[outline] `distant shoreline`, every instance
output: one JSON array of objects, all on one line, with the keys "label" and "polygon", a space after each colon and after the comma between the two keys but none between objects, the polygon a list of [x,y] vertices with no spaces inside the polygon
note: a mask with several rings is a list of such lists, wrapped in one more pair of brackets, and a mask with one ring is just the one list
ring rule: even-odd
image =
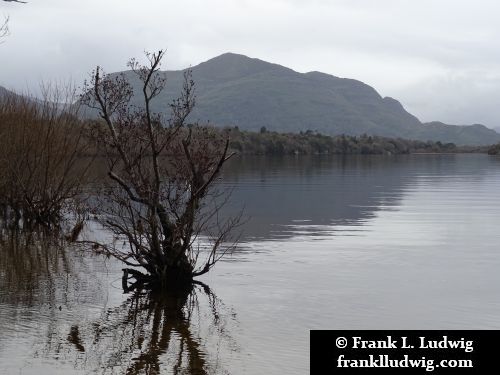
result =
[{"label": "distant shoreline", "polygon": [[243,131],[235,127],[222,129],[230,138],[230,148],[237,153],[245,155],[391,155],[414,154],[446,154],[469,153],[487,153],[492,154],[492,150],[499,147],[494,145],[484,146],[458,146],[452,142],[446,143],[438,141],[425,141],[385,137],[365,134],[357,136],[345,135],[330,136],[315,132],[309,131],[297,133],[281,133],[269,131],[263,127],[260,132]]}]

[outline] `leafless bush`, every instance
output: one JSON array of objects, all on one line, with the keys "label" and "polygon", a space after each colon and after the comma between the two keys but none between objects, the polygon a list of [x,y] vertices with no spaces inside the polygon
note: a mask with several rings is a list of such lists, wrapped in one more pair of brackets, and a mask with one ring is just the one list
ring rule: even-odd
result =
[{"label": "leafless bush", "polygon": [[[143,107],[139,108],[131,105],[133,89],[124,75],[107,76],[98,68],[93,72],[91,82],[87,83],[83,102],[98,111],[103,121],[94,127],[94,135],[105,155],[108,166],[108,175],[112,184],[103,192],[103,199],[95,208],[99,222],[120,240],[110,244],[100,242],[95,244],[127,265],[146,269],[146,275],[134,268],[124,269],[124,288],[127,289],[127,280],[129,276],[136,279],[136,285],[165,288],[171,285],[190,283],[193,278],[207,272],[232,247],[226,245],[231,229],[238,225],[239,217],[223,221],[219,217],[220,208],[225,200],[214,188],[216,180],[224,164],[231,156],[228,152],[229,141],[222,134],[194,124],[187,124],[187,118],[195,105],[194,84],[189,70],[185,72],[185,79],[181,96],[164,109],[172,115],[168,117],[151,111],[151,101],[159,95],[165,86],[166,80],[159,68],[164,52],[147,54],[148,64],[143,66],[133,59],[128,64],[140,79],[142,85],[140,93],[143,99]],[[202,234],[209,234],[201,246],[198,240]],[[205,254],[205,258],[199,261],[200,253]]]},{"label": "leafless bush", "polygon": [[63,90],[48,87],[44,91],[44,100],[39,100],[14,94],[7,95],[0,99],[0,205],[4,223],[27,228],[38,226],[54,229],[58,227],[65,213],[75,209],[77,203],[75,199],[80,192],[81,184],[89,169],[92,158],[83,158],[89,147],[89,142],[84,138],[85,131],[84,124],[77,118],[77,108],[71,104],[72,90]]}]

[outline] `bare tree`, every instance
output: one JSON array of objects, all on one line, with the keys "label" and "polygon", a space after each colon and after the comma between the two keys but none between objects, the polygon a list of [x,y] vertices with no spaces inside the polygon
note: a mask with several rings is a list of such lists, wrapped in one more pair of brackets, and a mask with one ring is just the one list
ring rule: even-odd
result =
[{"label": "bare tree", "polygon": [[5,17],[3,24],[0,25],[0,43],[2,43],[2,39],[8,35],[9,33],[8,23],[9,19],[8,17]]},{"label": "bare tree", "polygon": [[128,289],[128,279],[135,279],[133,286],[157,287],[164,288],[174,285],[191,283],[193,278],[209,271],[212,267],[235,244],[227,245],[230,232],[239,222],[239,216],[221,222],[219,216],[221,205],[227,200],[214,187],[223,166],[232,155],[228,152],[229,140],[215,129],[187,123],[187,118],[195,105],[194,84],[190,70],[185,71],[182,92],[179,98],[164,109],[171,114],[168,118],[161,113],[154,113],[151,108],[152,101],[159,96],[166,84],[166,76],[159,70],[165,52],[146,53],[147,63],[143,66],[133,59],[127,64],[140,80],[143,105],[139,108],[132,105],[133,89],[123,74],[114,76],[104,75],[99,67],[93,72],[91,81],[86,83],[85,93],[82,98],[83,103],[99,111],[102,122],[95,125],[94,134],[107,161],[108,174],[111,184],[104,190],[103,198],[95,208],[97,220],[116,236],[113,245],[97,241],[93,244],[130,266],[144,268],[146,273],[141,272],[134,268],[124,268],[124,288]]},{"label": "bare tree", "polygon": [[[8,35],[9,33],[8,25],[9,17],[6,17],[3,24],[0,25],[0,43],[2,43],[2,39]],[[14,2],[18,3],[27,4],[27,2],[18,0],[2,0],[5,2]]]}]

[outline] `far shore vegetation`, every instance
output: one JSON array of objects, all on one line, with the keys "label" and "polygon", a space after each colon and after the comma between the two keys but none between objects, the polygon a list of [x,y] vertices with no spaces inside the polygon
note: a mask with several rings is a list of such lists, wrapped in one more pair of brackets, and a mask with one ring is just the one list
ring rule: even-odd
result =
[{"label": "far shore vegetation", "polygon": [[229,134],[231,149],[240,154],[269,155],[378,155],[391,155],[425,153],[487,153],[492,146],[458,146],[453,143],[446,143],[438,141],[424,141],[385,137],[365,134],[357,136],[347,135],[328,136],[309,130],[298,133],[281,133],[270,131],[264,127],[258,132],[242,131],[235,127],[223,129]]},{"label": "far shore vegetation", "polygon": [[499,155],[500,153],[500,144],[499,144],[492,146],[488,148],[487,153],[491,155]]},{"label": "far shore vegetation", "polygon": [[[202,128],[209,132],[229,139],[229,151],[237,155],[286,156],[295,155],[392,155],[446,153],[482,153],[496,154],[500,149],[500,145],[480,146],[460,146],[453,143],[446,143],[438,141],[423,141],[363,134],[359,135],[341,135],[331,136],[308,130],[297,133],[283,133],[265,130],[258,132],[241,130],[237,127],[228,127],[220,128],[213,125],[198,125],[198,129]],[[85,156],[103,156],[95,147]]]}]

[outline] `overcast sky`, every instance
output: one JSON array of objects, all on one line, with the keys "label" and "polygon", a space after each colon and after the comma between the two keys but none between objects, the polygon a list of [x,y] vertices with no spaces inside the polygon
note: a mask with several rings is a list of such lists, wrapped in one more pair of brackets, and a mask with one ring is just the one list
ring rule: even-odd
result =
[{"label": "overcast sky", "polygon": [[287,66],[300,72],[316,70],[339,76],[358,79],[372,86],[382,95],[396,98],[412,113],[424,121],[437,120],[454,124],[482,123],[491,127],[500,127],[500,0],[231,0],[28,0],[27,4],[0,1],[0,16],[10,16],[10,35],[0,46],[0,85],[19,90],[36,89],[41,81],[81,82],[95,65],[99,64],[109,72],[123,70],[129,57],[141,57],[144,50],[167,49],[165,69],[179,69],[202,62],[225,52],[239,53]]}]

